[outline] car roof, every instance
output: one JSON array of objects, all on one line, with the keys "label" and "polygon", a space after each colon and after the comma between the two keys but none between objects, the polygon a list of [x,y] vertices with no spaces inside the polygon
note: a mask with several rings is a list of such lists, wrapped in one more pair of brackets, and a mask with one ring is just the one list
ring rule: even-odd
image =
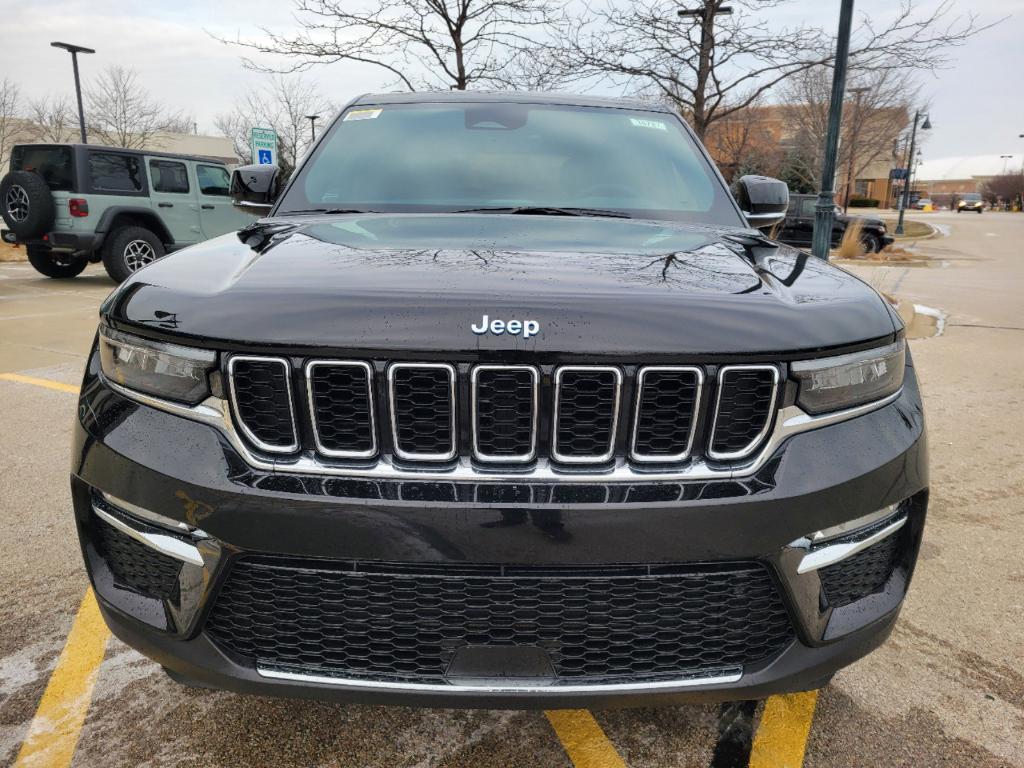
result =
[{"label": "car roof", "polygon": [[554,92],[502,91],[477,91],[432,91],[377,94],[364,94],[353,101],[352,106],[430,103],[506,103],[539,104],[627,109],[673,114],[673,110],[666,105],[635,99],[591,96]]},{"label": "car roof", "polygon": [[142,149],[133,149],[94,144],[48,142],[20,143],[11,148],[18,147],[69,147],[76,151],[89,150],[111,151],[123,154],[129,154],[152,157],[200,161],[213,164],[228,165],[224,160],[210,156],[184,154]]}]

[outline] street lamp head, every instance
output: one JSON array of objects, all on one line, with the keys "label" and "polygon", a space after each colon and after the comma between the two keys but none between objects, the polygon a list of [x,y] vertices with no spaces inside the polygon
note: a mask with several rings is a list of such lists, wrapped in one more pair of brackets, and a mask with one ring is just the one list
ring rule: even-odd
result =
[{"label": "street lamp head", "polygon": [[89,48],[68,43],[60,42],[51,42],[52,47],[63,49],[73,54],[80,53],[92,54],[96,52],[94,49]]},{"label": "street lamp head", "polygon": [[930,130],[932,127],[929,116],[925,114],[925,119],[921,126],[921,130]]}]

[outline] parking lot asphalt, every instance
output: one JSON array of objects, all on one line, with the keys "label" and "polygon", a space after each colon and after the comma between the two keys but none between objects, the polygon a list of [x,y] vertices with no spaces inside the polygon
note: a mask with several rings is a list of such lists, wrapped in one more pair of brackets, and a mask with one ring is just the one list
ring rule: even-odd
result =
[{"label": "parking lot asphalt", "polygon": [[925,395],[932,459],[932,503],[917,573],[895,634],[879,651],[840,673],[824,690],[747,705],[603,711],[533,712],[436,710],[354,706],[250,697],[181,687],[164,676],[159,666],[109,637],[95,611],[74,533],[68,489],[69,438],[81,368],[95,329],[98,305],[113,286],[97,265],[73,281],[47,281],[24,264],[0,263],[0,527],[0,764],[99,766],[519,766],[636,767],[744,766],[810,766],[1024,766],[1024,560],[1021,556],[1024,501],[1024,215],[986,213],[982,215],[921,214],[950,233],[914,246],[933,259],[928,266],[854,266],[853,271],[900,300],[939,309],[946,315],[943,335],[910,343]]}]

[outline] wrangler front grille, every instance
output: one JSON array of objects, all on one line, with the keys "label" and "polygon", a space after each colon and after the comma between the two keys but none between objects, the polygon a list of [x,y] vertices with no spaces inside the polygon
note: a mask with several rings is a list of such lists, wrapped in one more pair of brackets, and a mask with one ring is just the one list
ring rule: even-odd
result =
[{"label": "wrangler front grille", "polygon": [[[565,466],[608,467],[618,458],[649,467],[678,465],[703,456],[718,462],[746,460],[764,446],[779,407],[780,369],[771,365],[729,365],[718,369],[699,366],[632,366],[461,364],[315,359],[306,361],[274,357],[236,356],[228,359],[228,372],[233,413],[241,434],[259,451],[296,454],[302,451],[330,460],[373,460],[390,455],[403,462],[448,463],[461,456],[481,464],[526,466],[540,457]],[[292,392],[293,380],[301,391]]]}]

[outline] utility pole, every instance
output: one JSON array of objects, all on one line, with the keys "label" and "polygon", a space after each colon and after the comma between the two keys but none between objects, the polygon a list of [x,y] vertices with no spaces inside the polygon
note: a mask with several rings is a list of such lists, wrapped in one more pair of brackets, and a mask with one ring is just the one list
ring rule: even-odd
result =
[{"label": "utility pole", "polygon": [[852,120],[850,142],[849,140],[847,176],[846,180],[844,202],[844,214],[848,211],[849,203],[851,195],[851,189],[854,164],[854,159],[858,134],[862,94],[871,89],[865,87],[850,88],[851,93],[855,94],[855,106]]},{"label": "utility pole", "polygon": [[730,15],[734,12],[731,6],[720,5],[721,0],[709,0],[699,9],[678,9],[677,16],[683,18],[700,18],[700,36],[696,84],[694,91],[694,127],[699,137],[703,140],[706,127],[704,123],[704,109],[706,97],[706,88],[712,67],[715,41],[714,32],[714,18],[718,15]]},{"label": "utility pole", "polygon": [[854,0],[842,0],[834,66],[828,125],[820,191],[816,204],[812,246],[813,255],[828,261],[831,242],[834,214],[834,189],[838,144],[849,52],[850,34]]},{"label": "utility pole", "polygon": [[[908,155],[908,166],[906,169],[906,181],[903,192],[895,234],[900,235],[904,235],[904,221],[905,211],[909,204],[910,191],[912,176],[912,166],[915,162],[916,133],[921,114],[919,110],[915,111]],[[921,126],[921,130],[930,130],[931,124],[928,115],[924,114],[924,121]]]},{"label": "utility pole", "polygon": [[72,59],[80,127],[81,143],[87,144],[87,137],[84,116],[83,102],[77,58],[77,53],[92,54],[96,51],[89,48],[67,43],[59,42],[51,42],[51,46],[62,49],[70,52]]}]

